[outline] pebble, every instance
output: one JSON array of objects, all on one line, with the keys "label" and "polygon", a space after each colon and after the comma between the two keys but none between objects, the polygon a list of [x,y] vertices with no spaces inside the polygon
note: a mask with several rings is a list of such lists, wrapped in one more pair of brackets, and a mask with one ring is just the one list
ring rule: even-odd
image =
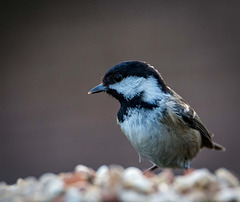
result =
[{"label": "pebble", "polygon": [[123,174],[123,182],[125,187],[128,188],[134,189],[137,191],[145,193],[149,193],[153,192],[153,183],[148,179],[150,178],[145,177],[142,173],[142,171],[134,167],[130,167],[125,170]]},{"label": "pebble", "polygon": [[109,179],[109,170],[108,166],[104,165],[102,165],[96,172],[96,177],[94,181],[94,184],[98,186],[102,186],[102,187],[106,185],[108,183]]},{"label": "pebble", "polygon": [[225,184],[225,186],[235,187],[239,186],[239,180],[230,172],[226,169],[224,168],[219,168],[215,173],[218,179],[219,180],[220,180],[222,184]]},{"label": "pebble", "polygon": [[196,170],[188,175],[182,176],[178,176],[176,177],[174,182],[173,185],[175,189],[181,192],[185,192],[190,190],[194,188],[202,189],[211,190],[211,191],[216,188],[217,182],[216,176],[214,176],[211,172],[206,169],[198,169],[200,170]]},{"label": "pebble", "polygon": [[217,193],[214,199],[215,201],[224,202],[228,201],[229,202],[235,202],[240,201],[240,187],[236,187],[238,188],[228,188],[224,189]]},{"label": "pebble", "polygon": [[74,187],[70,187],[72,188],[67,189],[64,197],[64,201],[69,202],[78,202],[83,201],[83,196],[81,192],[80,192],[78,188]]}]

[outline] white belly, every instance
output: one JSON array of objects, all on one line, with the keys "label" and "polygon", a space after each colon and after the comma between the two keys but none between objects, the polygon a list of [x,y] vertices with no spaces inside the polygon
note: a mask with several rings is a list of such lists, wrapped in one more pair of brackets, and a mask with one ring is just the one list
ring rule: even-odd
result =
[{"label": "white belly", "polygon": [[[195,156],[199,149],[199,143],[198,143],[200,136],[196,130],[188,129],[184,131],[180,130],[176,126],[171,127],[166,123],[162,123],[162,119],[161,114],[157,114],[149,113],[150,111],[145,109],[139,110],[139,109],[129,111],[128,115],[123,122],[119,124],[122,130],[138,153],[160,167],[184,167],[185,161],[194,158],[189,155],[189,149],[192,149],[194,154],[191,156]],[[197,138],[195,139],[187,145],[186,142],[182,142],[182,136],[189,135]],[[181,137],[181,141],[177,138]]]}]

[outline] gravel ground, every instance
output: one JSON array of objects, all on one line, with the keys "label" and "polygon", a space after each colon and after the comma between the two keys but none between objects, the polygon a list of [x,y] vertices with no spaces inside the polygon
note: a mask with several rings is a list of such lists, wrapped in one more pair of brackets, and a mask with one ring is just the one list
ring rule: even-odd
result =
[{"label": "gravel ground", "polygon": [[57,175],[50,173],[45,173],[38,179],[34,177],[28,177],[24,179],[18,179],[15,185],[8,185],[4,182],[0,182],[0,202],[42,201],[63,202],[63,201],[72,202],[87,201],[91,202],[98,201],[134,201],[144,202],[148,201],[152,202],[169,201],[232,201],[240,201],[240,184],[238,178],[234,176],[231,172],[224,168],[220,168],[213,173],[206,169],[190,170],[185,174],[180,176],[174,176],[171,170],[167,169],[157,174],[150,173],[142,174],[142,171],[134,167],[130,167],[125,169],[117,165],[107,166],[103,165],[96,171],[83,165],[78,165],[73,172],[65,173],[61,173]]}]

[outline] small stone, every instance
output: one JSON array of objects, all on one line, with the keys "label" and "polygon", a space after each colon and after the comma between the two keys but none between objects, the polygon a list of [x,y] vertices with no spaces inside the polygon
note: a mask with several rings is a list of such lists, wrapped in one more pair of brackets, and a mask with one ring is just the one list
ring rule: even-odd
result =
[{"label": "small stone", "polygon": [[95,184],[98,186],[104,186],[104,183],[105,185],[108,181],[109,179],[109,169],[106,165],[102,165],[101,168],[100,166],[96,172],[96,176],[94,181],[94,185]]},{"label": "small stone", "polygon": [[180,190],[178,191],[184,192],[193,188],[207,189],[214,188],[215,188],[216,182],[216,177],[212,174],[206,169],[201,169],[197,170],[188,175],[184,176],[179,176],[175,177],[175,180],[173,185],[175,189]]},{"label": "small stone", "polygon": [[154,191],[153,184],[147,177],[145,177],[139,169],[132,167],[130,167],[126,169],[123,174],[123,179],[124,187],[127,188],[131,188],[136,190],[137,191],[143,192],[146,193],[150,193]]},{"label": "small stone", "polygon": [[91,186],[90,186],[88,190],[84,193],[83,201],[86,202],[99,202],[103,201],[102,198],[102,193],[100,188],[99,187]]},{"label": "small stone", "polygon": [[66,202],[78,202],[83,201],[83,196],[81,192],[76,188],[74,187],[72,187],[68,189],[67,190],[64,198]]},{"label": "small stone", "polygon": [[214,201],[225,202],[235,202],[240,201],[240,187],[237,187],[233,188],[228,188],[224,189],[217,193],[214,199]]},{"label": "small stone", "polygon": [[209,199],[210,195],[207,195],[205,192],[197,190],[192,190],[186,194],[182,196],[183,198],[182,202],[183,201],[209,201]]},{"label": "small stone", "polygon": [[120,166],[115,165],[111,165],[109,168],[105,166],[102,166],[97,170],[96,175],[94,182],[94,185],[101,187],[102,191],[102,193],[105,199],[103,200],[106,200],[106,198],[116,198],[116,194],[123,186],[123,181],[122,177],[123,173],[123,168]]},{"label": "small stone", "polygon": [[17,179],[17,183],[16,181],[17,186],[22,186],[20,185],[25,184],[25,181],[21,178]]},{"label": "small stone", "polygon": [[95,172],[94,170],[83,165],[79,165],[75,167],[75,172],[77,173],[81,173],[86,175],[87,180],[91,180],[94,176],[95,178]]},{"label": "small stone", "polygon": [[222,168],[221,168],[217,170],[216,171],[215,173],[219,181],[224,184],[228,187],[235,187],[239,186],[239,180],[230,172],[226,169]]},{"label": "small stone", "polygon": [[2,181],[1,183],[0,181],[0,196],[1,194],[2,193],[7,189],[7,184],[6,183]]},{"label": "small stone", "polygon": [[160,173],[159,174],[154,176],[152,180],[157,184],[165,183],[167,184],[171,184],[174,180],[174,176],[173,172],[170,169],[166,169],[164,170]]},{"label": "small stone", "polygon": [[169,184],[168,184],[164,182],[160,183],[158,186],[158,190],[163,193],[169,191],[170,187]]},{"label": "small stone", "polygon": [[81,165],[77,165],[75,168],[75,172],[81,172],[90,173],[90,169],[86,166],[79,164]]},{"label": "small stone", "polygon": [[58,178],[59,177],[55,174],[51,173],[46,173],[42,175],[41,175],[39,179],[39,182],[43,184],[51,180],[54,180]]},{"label": "small stone", "polygon": [[148,199],[149,202],[174,202],[181,201],[185,201],[187,200],[182,200],[182,196],[178,194],[178,193],[173,190],[169,190],[169,191],[162,193],[163,192],[159,192],[155,194],[150,195]]},{"label": "small stone", "polygon": [[61,178],[64,183],[65,187],[71,187],[73,186],[81,188],[84,186],[88,186],[86,185],[90,182],[88,182],[88,177],[85,173],[76,172],[72,173],[69,173],[63,174],[62,173]]},{"label": "small stone", "polygon": [[63,182],[59,179],[54,179],[56,180],[49,181],[49,182],[46,186],[46,191],[48,195],[49,193],[49,195],[54,197],[56,195],[62,192],[63,190],[63,186],[64,188]]},{"label": "small stone", "polygon": [[48,198],[52,198],[56,196],[56,195],[61,193],[64,189],[64,184],[60,177],[54,174],[50,173],[46,173],[40,177],[39,182],[41,185],[42,191],[44,195]]},{"label": "small stone", "polygon": [[149,201],[148,198],[148,196],[142,193],[136,192],[133,190],[126,190],[122,191],[119,195],[119,197],[120,201],[127,202],[144,202]]},{"label": "small stone", "polygon": [[123,171],[124,169],[120,166],[115,165],[111,165],[109,169],[109,190],[113,192],[117,192],[122,186],[123,188]]}]

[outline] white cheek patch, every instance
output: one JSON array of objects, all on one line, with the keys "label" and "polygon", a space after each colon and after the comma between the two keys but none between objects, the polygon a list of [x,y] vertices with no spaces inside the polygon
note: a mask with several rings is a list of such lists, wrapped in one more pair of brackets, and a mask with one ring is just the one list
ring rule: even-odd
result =
[{"label": "white cheek patch", "polygon": [[145,78],[133,76],[131,76],[126,78],[125,78],[120,82],[113,84],[109,85],[109,88],[112,89],[116,90],[118,93],[123,95],[125,99],[129,100],[138,95],[141,93],[140,87],[142,83],[145,79]]},{"label": "white cheek patch", "polygon": [[195,110],[194,112],[193,110],[193,118],[195,118],[196,114]]},{"label": "white cheek patch", "polygon": [[136,96],[140,95],[142,92],[142,101],[146,102],[151,103],[155,102],[157,99],[161,99],[163,97],[163,93],[160,88],[156,79],[153,77],[146,78],[134,76],[129,76],[131,77],[124,78],[121,82],[110,85],[109,86],[110,89],[114,89],[115,90],[119,93],[123,95],[125,99],[130,100]]}]

